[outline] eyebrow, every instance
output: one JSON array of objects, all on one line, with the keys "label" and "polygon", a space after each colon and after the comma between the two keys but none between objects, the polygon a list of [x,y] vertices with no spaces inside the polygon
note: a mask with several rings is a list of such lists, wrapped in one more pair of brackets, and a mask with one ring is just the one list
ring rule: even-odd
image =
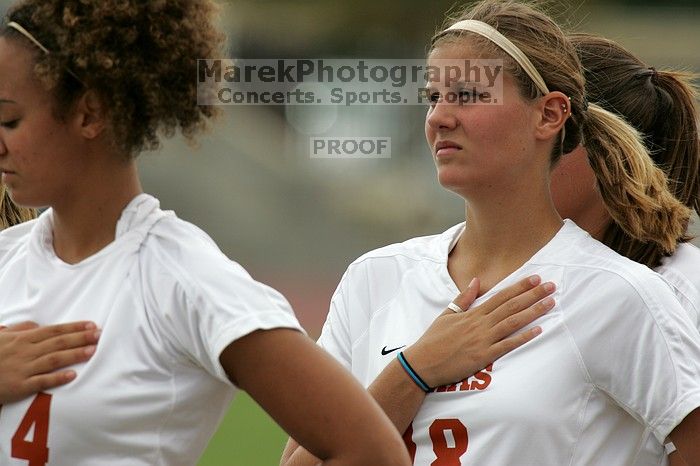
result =
[{"label": "eyebrow", "polygon": [[12,100],[6,99],[1,99],[0,97],[0,104],[9,103],[15,104],[18,103]]}]

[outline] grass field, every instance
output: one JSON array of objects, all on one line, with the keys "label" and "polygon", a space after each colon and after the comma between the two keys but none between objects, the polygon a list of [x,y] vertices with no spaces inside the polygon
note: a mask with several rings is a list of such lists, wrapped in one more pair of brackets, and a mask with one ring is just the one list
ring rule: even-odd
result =
[{"label": "grass field", "polygon": [[211,441],[198,466],[274,466],[279,464],[279,459],[286,440],[287,436],[251,398],[243,392],[239,392],[216,434]]}]

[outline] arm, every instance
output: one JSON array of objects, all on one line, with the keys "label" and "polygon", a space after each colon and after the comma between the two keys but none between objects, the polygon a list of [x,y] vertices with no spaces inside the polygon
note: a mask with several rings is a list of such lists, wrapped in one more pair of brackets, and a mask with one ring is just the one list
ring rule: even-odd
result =
[{"label": "arm", "polygon": [[670,437],[677,449],[676,453],[671,455],[671,466],[700,466],[700,408],[697,408],[684,418],[682,422],[671,432]]},{"label": "arm", "polygon": [[[327,354],[301,333],[287,328],[254,332],[231,343],[221,354],[220,361],[231,380],[247,392],[291,435],[327,465],[345,465],[408,466],[410,462],[406,451],[398,434],[381,410],[358,382]],[[320,460],[315,460],[312,464],[320,464]]]},{"label": "arm", "polygon": [[[418,341],[403,352],[413,367],[432,388],[461,380],[473,374],[498,358],[529,341],[541,331],[537,327],[514,336],[509,336],[514,332],[523,328],[550,310],[554,304],[541,300],[552,293],[555,289],[539,284],[539,277],[532,281],[525,279],[499,292],[483,304],[464,313],[456,313],[448,309],[438,317]],[[399,432],[404,432],[415,416],[426,395],[410,378],[397,361],[393,360],[377,377],[368,390],[385,412]],[[298,465],[311,466],[318,460],[302,449],[294,439],[290,438],[283,454],[281,464],[288,466]],[[477,279],[469,288],[454,300],[464,310],[476,299],[479,291],[479,284]]]},{"label": "arm", "polygon": [[669,466],[688,466],[688,465],[683,459],[677,450],[669,455]]},{"label": "arm", "polygon": [[20,400],[38,392],[65,384],[75,379],[76,373],[71,370],[57,370],[62,368],[88,360],[94,352],[99,335],[94,323],[78,322],[41,327],[31,321],[8,327],[1,327],[0,333],[0,405]]}]

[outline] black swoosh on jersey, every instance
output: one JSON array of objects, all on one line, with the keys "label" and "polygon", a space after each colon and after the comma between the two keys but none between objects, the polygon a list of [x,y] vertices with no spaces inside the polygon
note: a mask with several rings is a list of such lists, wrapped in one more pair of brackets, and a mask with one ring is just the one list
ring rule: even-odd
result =
[{"label": "black swoosh on jersey", "polygon": [[386,346],[382,347],[384,348],[380,351],[382,355],[386,355],[391,353],[406,346],[407,345],[403,345],[392,349],[388,349],[388,351]]}]

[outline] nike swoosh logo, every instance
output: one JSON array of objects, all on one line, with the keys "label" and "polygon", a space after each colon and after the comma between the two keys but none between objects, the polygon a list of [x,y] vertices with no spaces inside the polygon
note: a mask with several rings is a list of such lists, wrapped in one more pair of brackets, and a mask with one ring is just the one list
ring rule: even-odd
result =
[{"label": "nike swoosh logo", "polygon": [[402,348],[406,346],[407,345],[403,345],[392,349],[387,349],[387,347],[385,345],[381,351],[382,356],[383,355],[386,355],[391,353]]}]

